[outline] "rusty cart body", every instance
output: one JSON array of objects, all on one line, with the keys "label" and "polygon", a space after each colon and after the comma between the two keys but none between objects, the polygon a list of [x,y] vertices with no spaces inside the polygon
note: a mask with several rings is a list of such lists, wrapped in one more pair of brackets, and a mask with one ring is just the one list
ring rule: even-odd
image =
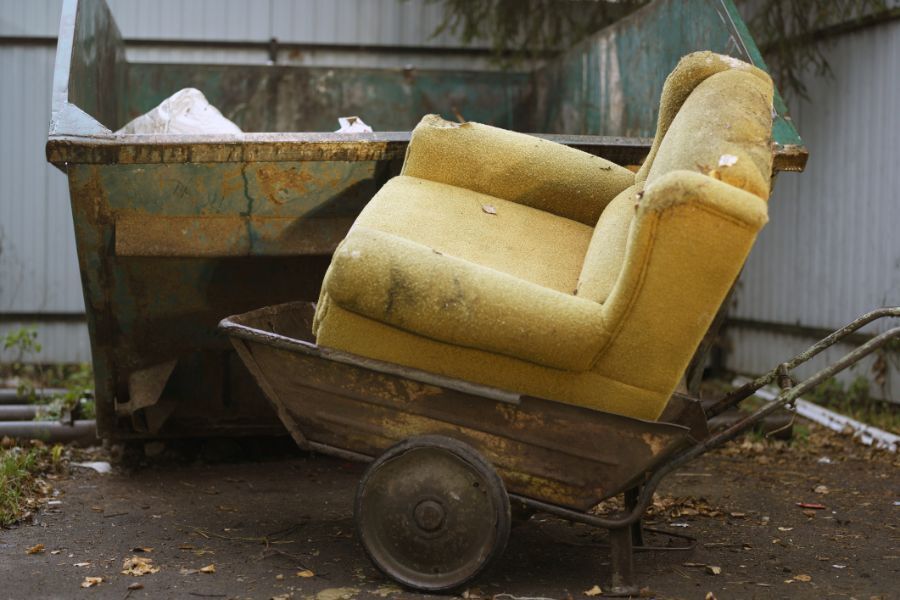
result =
[{"label": "rusty cart body", "polygon": [[[355,513],[360,541],[377,567],[401,584],[424,591],[454,590],[477,576],[503,550],[510,528],[511,508],[552,514],[609,530],[612,553],[612,594],[636,594],[632,569],[632,549],[642,545],[641,518],[662,478],[677,467],[730,440],[828,378],[900,336],[900,327],[891,328],[800,383],[790,377],[793,369],[875,319],[900,317],[900,307],[879,309],[866,314],[770,372],[702,407],[699,400],[675,394],[658,421],[647,421],[509,392],[316,346],[311,330],[315,304],[296,302],[263,308],[223,320],[220,325],[300,448],[372,463],[359,484]],[[707,422],[772,382],[781,387],[780,397],[722,431],[711,435]],[[625,510],[618,515],[598,517],[589,511],[601,501],[623,493]]]},{"label": "rusty cart body", "polygon": [[[533,71],[464,71],[252,65],[157,64],[129,62],[114,18],[103,0],[64,0],[53,84],[52,114],[46,151],[48,160],[67,174],[95,376],[98,433],[105,438],[284,433],[284,429],[215,324],[227,315],[291,300],[315,300],[332,252],[364,205],[400,167],[412,127],[428,112],[539,134],[625,165],[640,163],[656,127],[656,108],[663,81],[682,55],[706,48],[765,67],[731,0],[659,0],[591,37]],[[114,131],[183,87],[198,87],[222,113],[250,133],[235,135],[124,135]],[[802,170],[807,153],[778,96],[773,134],[776,170]],[[312,133],[333,130],[338,116],[358,114],[378,131],[372,134]],[[293,49],[276,41],[268,44],[275,59]]]}]

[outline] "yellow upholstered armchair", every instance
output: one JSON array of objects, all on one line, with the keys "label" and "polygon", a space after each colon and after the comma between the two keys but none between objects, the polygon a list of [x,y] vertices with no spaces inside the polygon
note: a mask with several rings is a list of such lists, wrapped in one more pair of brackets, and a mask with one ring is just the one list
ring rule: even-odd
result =
[{"label": "yellow upholstered armchair", "polygon": [[503,389],[646,419],[658,418],[742,266],[759,230],[766,222],[771,170],[772,82],[763,71],[729,57],[703,52],[685,56],[667,80],[662,93],[657,133],[647,160],[636,174],[610,162],[552,142],[475,123],[453,124],[430,114],[414,130],[401,174],[387,183],[367,205],[336,252],[325,279],[314,325],[318,345]]}]

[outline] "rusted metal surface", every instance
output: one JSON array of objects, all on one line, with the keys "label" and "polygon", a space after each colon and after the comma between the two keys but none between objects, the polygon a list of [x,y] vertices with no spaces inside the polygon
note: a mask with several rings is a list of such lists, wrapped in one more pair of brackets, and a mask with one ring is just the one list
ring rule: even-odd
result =
[{"label": "rusted metal surface", "polygon": [[687,429],[678,425],[643,421],[525,396],[518,405],[415,381],[412,369],[405,378],[323,358],[301,341],[311,339],[309,323],[315,308],[311,303],[292,303],[251,312],[222,325],[243,346],[241,354],[253,361],[251,366],[279,413],[287,416],[289,429],[302,431],[304,439],[374,457],[394,444],[414,435],[433,434],[447,435],[471,444],[494,465],[511,493],[583,511],[600,501],[633,485],[648,472],[691,441]]},{"label": "rusted metal surface", "polygon": [[658,420],[663,422],[679,424],[688,428],[692,437],[698,441],[706,439],[709,435],[707,420],[700,401],[693,397],[675,392],[672,396],[663,411]]},{"label": "rusted metal surface", "polygon": [[220,215],[195,217],[130,215],[122,215],[115,220],[115,255],[129,257],[198,257],[323,255],[332,253],[352,225],[354,217],[315,218],[277,217],[249,217]]},{"label": "rusted metal surface", "polygon": [[[409,142],[410,132],[389,132],[341,134],[314,133],[247,133],[229,136],[205,135],[175,135],[55,136],[47,142],[47,160],[60,167],[66,164],[152,164],[241,163],[308,161],[381,161],[402,160]],[[640,164],[653,141],[649,138],[630,138],[611,136],[531,133],[538,137],[566,145],[620,164]]]}]

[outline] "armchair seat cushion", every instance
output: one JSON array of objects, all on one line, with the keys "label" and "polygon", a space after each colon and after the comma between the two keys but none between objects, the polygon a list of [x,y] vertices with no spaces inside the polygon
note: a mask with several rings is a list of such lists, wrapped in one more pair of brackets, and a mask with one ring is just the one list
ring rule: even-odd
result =
[{"label": "armchair seat cushion", "polygon": [[584,257],[593,233],[593,228],[582,223],[531,207],[462,188],[413,177],[401,175],[390,180],[369,203],[358,218],[354,227],[380,231],[426,246],[438,252],[498,271],[537,285],[568,294],[574,293]]},{"label": "armchair seat cushion", "polygon": [[413,367],[425,371],[537,397],[553,399],[594,409],[650,420],[656,419],[670,396],[670,389],[650,389],[626,383],[594,371],[577,372],[553,368],[499,354],[439,341],[398,328],[342,308],[325,295],[317,310],[322,320],[317,335],[317,343],[325,347],[336,348],[358,355],[390,363]]}]

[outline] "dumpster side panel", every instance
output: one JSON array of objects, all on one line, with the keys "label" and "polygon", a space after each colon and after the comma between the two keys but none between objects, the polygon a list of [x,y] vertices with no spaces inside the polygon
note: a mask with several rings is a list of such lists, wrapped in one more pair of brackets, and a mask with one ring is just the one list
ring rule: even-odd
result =
[{"label": "dumpster side panel", "polygon": [[[247,387],[237,379],[246,374],[238,362],[234,373],[232,351],[215,326],[222,317],[268,304],[300,299],[315,301],[332,252],[366,202],[399,168],[400,160],[348,162],[298,162],[69,165],[69,177],[79,259],[92,338],[97,387],[98,428],[104,437],[122,437],[128,429],[118,425],[119,419],[131,415],[115,408],[128,402],[135,385],[144,385],[133,374],[175,360],[176,365],[157,404],[175,407],[161,435],[207,431],[238,433],[243,422],[251,433],[270,426],[281,429],[261,395],[243,393],[239,402],[232,390]],[[249,418],[254,409],[261,412],[263,419]]]},{"label": "dumpster side panel", "polygon": [[[761,56],[731,0],[659,0],[592,36],[535,73],[536,91],[533,100],[534,130],[538,131],[647,137],[655,135],[659,99],[664,81],[682,56],[697,50],[709,50],[732,56],[766,69]],[[777,115],[773,128],[774,141],[780,146],[775,166],[782,170],[800,170],[805,162],[805,152],[800,153],[802,142],[792,123],[781,98],[776,92],[775,106]]]},{"label": "dumpster side panel", "polygon": [[[71,55],[67,80],[68,102],[74,104],[110,129],[115,129],[119,121],[119,99],[124,97],[125,73],[127,67],[124,45],[119,30],[105,2],[94,1],[80,2],[68,1],[63,8],[63,22],[67,17],[66,11],[73,13],[74,22]],[[65,76],[57,71],[56,76]]]},{"label": "dumpster side panel", "polygon": [[515,129],[514,116],[529,87],[529,78],[527,74],[453,71],[421,71],[413,69],[307,68],[241,65],[137,64],[128,65],[128,94],[123,117],[127,120],[144,113],[175,92],[185,87],[199,88],[215,106],[245,131],[334,131],[338,126],[337,117],[357,114],[376,131],[409,131],[426,113],[439,113],[451,120],[461,118]]}]

